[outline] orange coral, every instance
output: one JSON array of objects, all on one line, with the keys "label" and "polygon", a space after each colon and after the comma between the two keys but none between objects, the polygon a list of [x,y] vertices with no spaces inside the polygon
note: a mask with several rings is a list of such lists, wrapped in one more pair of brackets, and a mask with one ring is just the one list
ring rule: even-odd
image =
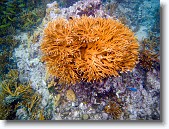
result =
[{"label": "orange coral", "polygon": [[41,49],[43,53],[42,61],[46,62],[47,69],[50,74],[59,78],[60,83],[74,84],[82,80],[89,81],[100,80],[105,77],[110,76],[118,76],[120,72],[125,72],[134,68],[138,60],[138,50],[139,46],[133,32],[129,28],[125,26],[121,23],[115,20],[109,19],[99,18],[95,18],[84,16],[80,18],[73,18],[69,20],[61,19],[57,19],[50,22],[48,24],[44,31],[44,37],[41,45]]}]

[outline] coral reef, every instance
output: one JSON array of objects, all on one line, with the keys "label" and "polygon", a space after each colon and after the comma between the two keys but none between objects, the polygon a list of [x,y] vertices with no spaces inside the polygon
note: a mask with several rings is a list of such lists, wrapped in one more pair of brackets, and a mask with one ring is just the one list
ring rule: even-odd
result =
[{"label": "coral reef", "polygon": [[59,19],[49,22],[47,26],[44,31],[44,37],[41,45],[41,49],[43,53],[42,61],[46,61],[47,70],[50,74],[59,78],[60,83],[74,84],[79,81],[83,80],[88,82],[93,81],[97,81],[108,76],[118,76],[119,72],[123,72],[130,71],[134,68],[138,60],[138,50],[139,46],[133,32],[128,28],[122,24],[116,21],[111,19],[97,18],[93,18],[85,16],[80,17],[82,18],[73,18],[68,21],[63,19]]},{"label": "coral reef", "polygon": [[[13,57],[16,59],[18,71],[20,71],[18,80],[26,86],[27,82],[31,82],[31,87],[42,97],[35,97],[31,98],[33,104],[32,106],[30,101],[25,107],[25,102],[20,104],[16,109],[16,119],[23,120],[33,119],[40,120],[115,120],[113,119],[122,120],[160,120],[160,71],[153,66],[151,70],[147,70],[145,75],[144,69],[139,62],[132,71],[128,71],[119,74],[120,76],[116,77],[110,76],[109,78],[105,78],[100,82],[95,81],[91,82],[80,81],[79,77],[84,75],[82,71],[73,69],[76,71],[80,71],[78,78],[81,83],[72,84],[68,85],[58,84],[58,78],[49,76],[48,72],[45,69],[45,64],[40,61],[43,52],[39,49],[43,40],[43,30],[47,27],[47,23],[59,18],[62,19],[66,26],[73,20],[79,18],[83,15],[95,17],[100,17],[108,19],[113,19],[121,22],[130,28],[135,32],[140,32],[135,34],[140,41],[148,36],[143,32],[152,31],[158,35],[160,32],[155,32],[149,29],[153,27],[154,17],[150,20],[151,16],[153,16],[153,12],[154,5],[158,5],[158,2],[154,3],[151,2],[156,0],[150,0],[148,3],[140,1],[128,0],[108,0],[105,2],[112,1],[111,5],[106,5],[106,12],[104,12],[104,4],[99,0],[87,0],[83,1],[79,1],[68,8],[60,8],[56,2],[47,4],[46,15],[41,24],[35,30],[20,34],[17,38],[22,40],[18,48],[15,49]],[[111,102],[115,103],[121,110],[121,115],[108,113],[110,112],[109,106]],[[151,4],[152,8],[150,16],[146,13]],[[69,37],[66,38],[62,37],[63,41],[72,41]],[[79,53],[85,53],[85,44]],[[153,38],[151,35],[147,43],[152,43]],[[142,18],[149,19],[143,23]],[[159,29],[157,24],[154,30],[156,31]],[[83,30],[78,33],[81,34],[87,30]],[[146,46],[146,51],[151,49]],[[66,48],[60,50],[63,51],[62,52],[68,49]],[[141,47],[143,42],[139,42]],[[67,57],[72,58],[71,54]],[[58,29],[55,29],[59,32],[62,32]],[[40,2],[34,0],[35,3]],[[147,27],[143,25],[147,23]],[[89,24],[85,24],[83,28]],[[155,53],[159,51],[153,50]],[[65,57],[64,53],[61,57]],[[139,59],[141,63],[141,55]],[[72,63],[76,63],[75,59]],[[73,92],[69,92],[71,88]],[[80,39],[76,38],[78,42]],[[82,57],[79,55],[78,59]],[[107,114],[106,112],[105,108],[107,108]],[[70,43],[71,46],[74,42]],[[141,50],[138,52],[142,52],[142,48]],[[89,39],[84,41],[89,41]],[[28,96],[33,96],[32,94]]]}]

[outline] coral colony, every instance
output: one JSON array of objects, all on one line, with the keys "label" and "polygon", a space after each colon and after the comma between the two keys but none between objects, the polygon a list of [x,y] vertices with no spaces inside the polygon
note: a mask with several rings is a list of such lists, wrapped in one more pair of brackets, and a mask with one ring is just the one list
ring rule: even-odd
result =
[{"label": "coral colony", "polygon": [[111,19],[97,18],[93,18],[85,16],[80,17],[82,18],[73,18],[68,21],[64,19],[59,19],[49,22],[47,26],[44,31],[44,37],[41,45],[41,49],[44,54],[42,60],[46,62],[46,65],[49,73],[59,78],[61,83],[70,83],[75,84],[75,83],[83,80],[89,82],[96,80],[97,81],[109,76],[119,76],[118,72],[124,72],[132,70],[135,66],[138,60],[138,50],[139,46],[133,32],[122,24],[121,23]]},{"label": "coral colony", "polygon": [[[67,0],[50,2],[34,1],[33,4],[35,8],[31,7],[31,3],[25,3],[21,1],[12,3],[4,1],[0,3],[4,5],[8,9],[2,13],[2,25],[0,25],[0,29],[5,30],[1,33],[0,42],[1,45],[0,50],[0,57],[3,62],[0,69],[1,76],[0,81],[0,119],[17,120],[160,120],[160,57],[159,53],[160,49],[159,12],[159,1],[155,0],[132,1],[124,0],[123,1],[117,0],[72,0],[71,2]],[[15,15],[18,10],[25,10],[17,15],[22,19],[18,23]],[[8,33],[9,26],[12,33]],[[12,52],[8,53],[9,49]]]}]

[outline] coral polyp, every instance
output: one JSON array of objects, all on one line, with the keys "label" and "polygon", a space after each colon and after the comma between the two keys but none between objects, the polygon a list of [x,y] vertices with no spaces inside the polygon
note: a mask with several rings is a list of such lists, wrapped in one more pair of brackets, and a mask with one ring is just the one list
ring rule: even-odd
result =
[{"label": "coral polyp", "polygon": [[46,66],[49,73],[50,74],[60,79],[59,81],[60,83],[73,84],[82,80],[89,82],[102,80],[100,79],[110,76],[119,76],[119,72],[125,72],[133,69],[138,61],[138,50],[139,46],[136,38],[131,30],[127,27],[121,23],[115,20],[102,18],[99,17],[95,18],[84,16],[78,18],[72,18],[68,20],[60,18],[49,22],[47,26],[44,31],[44,35],[41,47],[42,53],[43,51],[42,61],[46,62]]}]

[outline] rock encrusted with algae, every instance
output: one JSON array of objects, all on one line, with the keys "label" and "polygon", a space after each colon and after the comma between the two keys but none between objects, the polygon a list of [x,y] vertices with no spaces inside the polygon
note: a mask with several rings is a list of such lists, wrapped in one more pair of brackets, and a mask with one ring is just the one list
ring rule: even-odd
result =
[{"label": "rock encrusted with algae", "polygon": [[84,1],[79,1],[74,4],[68,8],[64,8],[60,9],[59,10],[58,5],[56,2],[50,3],[52,4],[47,4],[47,17],[45,18],[51,19],[49,20],[55,19],[59,17],[63,17],[68,19],[69,18],[73,16],[79,17],[83,15],[91,16],[96,17],[110,17],[100,8],[102,8],[101,4],[101,0],[86,0]]}]

